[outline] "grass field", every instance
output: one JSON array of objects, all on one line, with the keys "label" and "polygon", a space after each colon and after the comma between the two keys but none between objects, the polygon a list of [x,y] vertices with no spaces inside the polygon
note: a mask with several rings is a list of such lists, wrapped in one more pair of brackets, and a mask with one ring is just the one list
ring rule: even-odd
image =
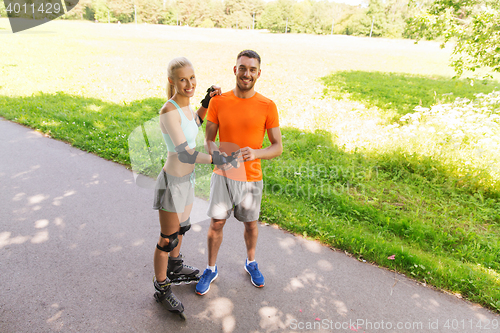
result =
[{"label": "grass field", "polygon": [[[450,80],[454,73],[448,66],[449,49],[441,49],[437,43],[348,37],[343,36],[275,35],[261,32],[141,25],[116,25],[55,21],[16,35],[9,33],[8,20],[0,19],[0,115],[39,130],[111,160],[130,165],[128,139],[133,130],[156,115],[165,100],[166,63],[177,55],[185,55],[194,63],[199,87],[193,100],[196,108],[206,87],[217,82],[227,91],[235,85],[232,69],[237,53],[246,48],[256,49],[263,58],[261,78],[257,84],[258,90],[278,104],[285,151],[279,159],[263,162],[265,185],[262,220],[347,251],[358,257],[404,273],[421,281],[452,292],[496,310],[500,310],[500,174],[497,154],[500,144],[499,97],[492,96],[477,102],[455,101],[456,96],[475,100],[474,94],[499,90],[498,76],[491,81]],[[206,191],[207,179],[204,172],[197,186]]]}]

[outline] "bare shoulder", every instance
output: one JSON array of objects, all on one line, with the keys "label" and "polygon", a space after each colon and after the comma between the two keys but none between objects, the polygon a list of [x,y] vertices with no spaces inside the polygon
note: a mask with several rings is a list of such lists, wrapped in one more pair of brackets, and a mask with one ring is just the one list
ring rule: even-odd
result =
[{"label": "bare shoulder", "polygon": [[176,110],[176,107],[171,103],[167,101],[162,107],[159,113],[160,115],[165,114],[172,111]]},{"label": "bare shoulder", "polygon": [[162,107],[159,113],[160,117],[159,118],[160,123],[160,127],[163,133],[167,133],[167,124],[170,124],[181,123],[181,118],[178,112],[171,112],[177,109],[176,108],[172,103],[166,102]]}]

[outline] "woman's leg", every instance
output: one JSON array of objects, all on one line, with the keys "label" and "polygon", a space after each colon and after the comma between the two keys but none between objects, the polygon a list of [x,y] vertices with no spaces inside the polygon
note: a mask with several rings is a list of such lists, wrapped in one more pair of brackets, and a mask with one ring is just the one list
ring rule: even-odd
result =
[{"label": "woman's leg", "polygon": [[[178,213],[169,212],[159,209],[159,217],[161,229],[161,234],[168,236],[178,233],[180,225]],[[155,272],[156,280],[160,282],[165,281],[167,276],[166,275],[168,263],[168,252],[161,250],[156,247],[154,255],[154,268]],[[159,247],[168,248],[170,242],[175,240],[172,239],[160,237],[158,243]],[[180,248],[180,239],[179,244],[174,250]]]},{"label": "woman's leg", "polygon": [[[189,204],[191,205],[185,206],[184,212],[178,216],[179,222],[179,224],[187,220],[190,216],[193,204]],[[178,240],[179,238],[179,242],[175,249],[170,252],[170,256],[174,258],[178,257],[180,253],[181,244],[182,244],[183,235],[179,235]]]},{"label": "woman's leg", "polygon": [[156,291],[154,295],[157,302],[165,302],[169,311],[183,315],[184,307],[182,303],[175,295],[172,291],[170,283],[167,280],[166,272],[168,264],[168,253],[171,249],[173,242],[177,242],[176,234],[179,232],[179,219],[176,213],[172,213],[161,210],[159,210],[159,216],[161,228],[161,232],[165,237],[160,237],[157,248],[155,249],[154,258],[155,279],[154,284]]}]

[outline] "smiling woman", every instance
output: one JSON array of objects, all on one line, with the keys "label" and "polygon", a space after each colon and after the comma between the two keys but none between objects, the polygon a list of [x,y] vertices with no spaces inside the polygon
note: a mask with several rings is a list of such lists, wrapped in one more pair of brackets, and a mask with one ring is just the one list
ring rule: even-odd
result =
[{"label": "smiling woman", "polygon": [[169,311],[183,315],[184,307],[171,290],[171,284],[185,282],[197,281],[199,270],[194,267],[184,265],[180,250],[184,234],[191,228],[190,215],[194,199],[195,163],[208,164],[225,164],[225,158],[216,159],[207,154],[196,152],[196,136],[205,116],[209,101],[212,96],[220,93],[220,88],[210,87],[201,106],[195,114],[190,105],[190,99],[194,96],[196,85],[196,79],[193,66],[187,58],[179,57],[171,60],[168,66],[168,82],[167,91],[169,99],[160,110],[160,128],[168,150],[167,159],[157,178],[155,187],[153,208],[159,212],[159,219],[161,232],[154,254],[154,263],[155,275],[154,286],[156,291],[154,296],[158,303],[166,301]]}]

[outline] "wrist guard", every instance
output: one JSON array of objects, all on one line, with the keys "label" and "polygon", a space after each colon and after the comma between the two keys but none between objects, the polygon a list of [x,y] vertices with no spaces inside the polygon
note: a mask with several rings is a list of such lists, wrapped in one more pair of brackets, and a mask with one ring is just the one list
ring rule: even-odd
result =
[{"label": "wrist guard", "polygon": [[202,107],[207,108],[208,108],[209,104],[210,101],[212,97],[211,98],[210,93],[214,91],[215,89],[213,87],[209,87],[211,88],[208,88],[207,93],[205,97],[201,102]]},{"label": "wrist guard", "polygon": [[221,155],[219,151],[214,151],[212,155],[212,164],[217,165],[215,166],[220,166],[228,163],[227,160],[227,158],[225,156]]},{"label": "wrist guard", "polygon": [[200,121],[198,122],[197,123],[198,127],[201,127],[204,121],[197,113],[195,113],[195,117]]},{"label": "wrist guard", "polygon": [[238,167],[237,155],[239,154],[239,149],[237,152],[233,152],[230,156],[224,157],[226,156],[221,155],[219,151],[214,151],[212,157],[212,164],[219,166],[230,163],[234,168]]}]

